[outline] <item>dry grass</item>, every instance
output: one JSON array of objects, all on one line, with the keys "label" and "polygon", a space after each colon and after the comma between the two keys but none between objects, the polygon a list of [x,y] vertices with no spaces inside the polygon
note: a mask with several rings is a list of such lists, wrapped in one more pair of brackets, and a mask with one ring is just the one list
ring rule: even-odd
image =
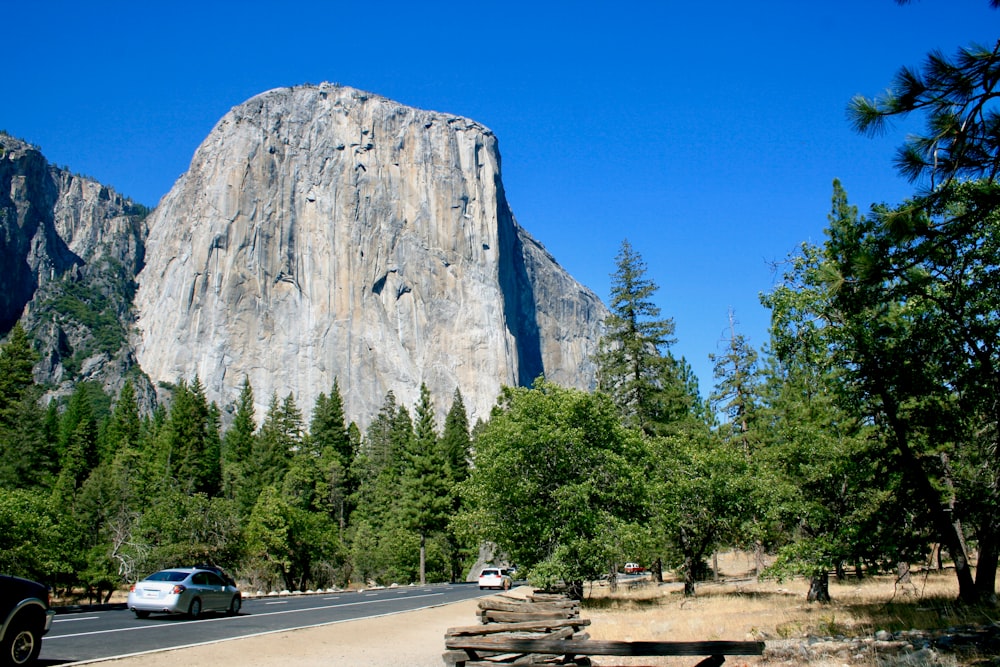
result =
[{"label": "dry grass", "polygon": [[[963,608],[953,603],[958,594],[954,571],[915,573],[907,586],[897,585],[893,577],[868,577],[860,581],[850,576],[843,584],[831,578],[830,591],[833,602],[826,604],[807,604],[808,581],[801,579],[783,582],[757,581],[749,576],[749,564],[741,553],[720,556],[720,569],[726,581],[699,583],[696,598],[683,598],[681,583],[671,582],[658,585],[646,579],[643,586],[611,592],[606,584],[588,588],[583,615],[591,620],[590,634],[593,639],[691,641],[722,640],[773,640],[831,636],[864,637],[881,630],[937,629],[967,624],[987,624],[996,621],[986,611]],[[666,659],[644,658],[625,664],[646,665],[691,665],[690,659]],[[758,664],[761,659],[731,657],[726,664],[740,665]]]}]

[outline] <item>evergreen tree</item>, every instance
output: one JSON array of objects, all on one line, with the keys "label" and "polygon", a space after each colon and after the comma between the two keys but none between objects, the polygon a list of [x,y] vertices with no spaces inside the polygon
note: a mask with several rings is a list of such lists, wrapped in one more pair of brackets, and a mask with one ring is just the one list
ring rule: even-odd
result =
[{"label": "evergreen tree", "polygon": [[710,399],[716,412],[724,415],[726,419],[724,437],[728,440],[736,440],[749,458],[755,446],[755,425],[760,379],[757,364],[758,354],[742,335],[737,333],[733,313],[730,311],[729,322],[730,335],[727,344],[727,350],[721,355],[710,354],[710,359],[713,363],[716,388]]},{"label": "evergreen tree", "polygon": [[247,518],[257,500],[250,482],[252,475],[252,457],[255,447],[257,425],[255,419],[254,395],[249,379],[245,376],[239,397],[235,405],[233,422],[223,438],[222,457],[223,491],[226,497],[235,501],[240,517]]},{"label": "evergreen tree", "polygon": [[994,182],[1000,177],[1000,112],[997,105],[997,82],[1000,77],[1000,41],[990,47],[975,45],[960,49],[952,60],[938,50],[929,54],[921,70],[905,67],[899,71],[888,91],[882,98],[869,98],[859,95],[852,100],[848,110],[856,131],[873,135],[883,134],[890,120],[917,112],[926,115],[926,133],[922,135],[911,134],[897,153],[896,164],[898,171],[912,182],[922,177],[928,181],[927,194],[934,196],[967,179],[983,179]]},{"label": "evergreen tree", "polygon": [[[441,457],[445,464],[451,495],[450,514],[453,519],[462,511],[461,485],[470,475],[470,463],[472,455],[472,441],[470,436],[468,419],[461,393],[457,388],[454,393],[452,405],[447,414],[440,442]],[[449,522],[446,532],[448,558],[450,570],[449,577],[450,581],[456,581],[462,578],[463,545],[453,523]]]},{"label": "evergreen tree", "polygon": [[62,453],[56,492],[61,503],[71,504],[74,494],[98,463],[98,427],[94,418],[89,390],[86,383],[78,383],[60,420],[59,439],[59,449]]},{"label": "evergreen tree", "polygon": [[54,450],[55,438],[48,437],[45,430],[46,418],[38,404],[42,390],[34,382],[32,368],[38,357],[26,332],[20,324],[16,324],[0,349],[0,488],[35,488],[51,484],[51,477],[55,473],[58,458]]},{"label": "evergreen tree", "polygon": [[200,379],[196,377],[191,384],[182,381],[176,386],[168,417],[160,434],[160,448],[162,461],[169,479],[173,479],[181,491],[188,494],[203,493],[213,496],[220,492],[222,479],[218,410],[208,404]]},{"label": "evergreen tree", "polygon": [[434,409],[427,386],[421,383],[420,401],[416,408],[416,424],[414,436],[409,441],[410,446],[405,453],[405,463],[401,483],[402,500],[401,505],[403,526],[419,535],[419,584],[426,584],[426,545],[429,536],[445,529],[452,503],[447,466],[442,460],[434,417]]},{"label": "evergreen tree", "polygon": [[141,432],[141,422],[133,383],[128,379],[121,390],[102,436],[102,453],[101,460],[110,461],[122,450],[127,448],[138,449]]},{"label": "evergreen tree", "polygon": [[660,319],[660,308],[651,300],[658,286],[646,276],[646,264],[625,239],[616,258],[616,271],[612,276],[611,313],[605,321],[607,332],[601,341],[597,356],[599,388],[611,396],[628,425],[639,428],[648,433],[655,433],[677,416],[671,412],[676,408],[675,399],[684,393],[679,391],[675,365],[665,353],[673,342],[674,324],[672,319]]},{"label": "evergreen tree", "polygon": [[280,403],[276,393],[272,395],[268,410],[259,432],[254,441],[255,448],[251,458],[251,467],[252,473],[249,477],[249,483],[254,497],[267,486],[280,487],[290,464],[293,452],[302,444],[303,430],[302,417],[291,393]]},{"label": "evergreen tree", "polygon": [[316,402],[310,426],[310,438],[319,460],[318,465],[322,475],[322,485],[321,492],[324,497],[324,504],[335,519],[342,535],[347,525],[352,508],[351,499],[356,490],[357,485],[352,470],[356,454],[355,445],[352,441],[344,419],[343,404],[338,383],[335,378],[330,396],[321,393]]}]

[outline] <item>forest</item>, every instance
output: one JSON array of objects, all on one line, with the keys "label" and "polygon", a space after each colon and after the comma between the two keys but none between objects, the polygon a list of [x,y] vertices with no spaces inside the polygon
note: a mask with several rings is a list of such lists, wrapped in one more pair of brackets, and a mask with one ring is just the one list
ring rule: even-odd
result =
[{"label": "forest", "polygon": [[540,377],[532,387],[505,387],[488,420],[470,426],[458,389],[442,425],[426,387],[417,406],[400,406],[391,392],[365,431],[346,420],[337,383],[304,412],[292,396],[272,396],[265,414],[257,415],[249,382],[234,405],[209,404],[198,377],[176,380],[169,403],[141,415],[131,383],[114,397],[83,381],[66,401],[40,402],[45,390],[31,375],[37,359],[30,333],[15,325],[0,348],[0,571],[38,579],[60,590],[78,586],[104,596],[160,567],[207,562],[226,567],[251,590],[464,580],[485,545],[540,587],[563,583],[579,593],[582,582],[616,573],[628,560],[647,564],[657,577],[674,570],[692,596],[719,548],[738,548],[756,555],[760,576],[808,576],[810,600],[829,600],[829,578],[892,572],[904,577],[912,566],[953,567],[962,602],[995,604],[1000,532],[1000,115],[996,108],[1000,42],[992,48],[968,47],[951,57],[931,53],[922,71],[903,69],[884,98],[852,100],[849,117],[859,132],[881,132],[893,118],[915,113],[926,118],[926,134],[908,138],[897,154],[897,167],[916,185],[910,200],[861,213],[834,180],[825,241],[803,245],[780,266],[778,284],[760,298],[771,314],[770,341],[755,350],[739,332],[734,315],[725,350],[714,357],[714,390],[704,398],[686,360],[673,356],[674,321],[661,313],[642,255],[625,240],[618,251],[594,392],[562,388]]}]

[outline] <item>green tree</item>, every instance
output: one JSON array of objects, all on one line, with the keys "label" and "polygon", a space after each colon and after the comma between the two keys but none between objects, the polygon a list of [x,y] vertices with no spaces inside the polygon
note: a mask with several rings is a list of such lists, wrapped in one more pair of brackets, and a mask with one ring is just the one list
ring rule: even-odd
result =
[{"label": "green tree", "polygon": [[653,534],[667,552],[668,562],[678,568],[684,577],[684,596],[695,596],[695,583],[704,568],[704,558],[719,546],[732,539],[745,517],[753,512],[751,504],[755,496],[748,459],[736,444],[724,442],[702,420],[686,419],[675,434],[653,439],[651,443],[653,466],[649,487]]},{"label": "green tree", "polygon": [[443,531],[447,524],[452,504],[448,462],[444,459],[436,429],[433,404],[427,386],[421,383],[420,400],[416,408],[416,424],[414,436],[410,441],[411,445],[405,453],[406,462],[401,481],[401,502],[402,522],[405,527],[419,536],[419,582],[422,586],[426,581],[427,541],[429,536]]},{"label": "green tree", "polygon": [[335,378],[329,398],[322,392],[317,399],[310,424],[310,437],[319,459],[318,463],[323,477],[321,493],[325,498],[324,502],[335,519],[342,536],[348,523],[352,509],[351,499],[357,488],[356,480],[352,470],[356,453],[356,448],[345,423],[342,398],[337,380]]},{"label": "green tree", "polygon": [[0,348],[0,488],[36,488],[48,486],[55,471],[54,463],[58,458],[53,448],[54,438],[46,437],[44,416],[38,404],[42,389],[34,383],[32,369],[39,357],[32,347],[28,334],[20,324],[15,324],[4,343]]},{"label": "green tree", "polygon": [[[454,519],[462,511],[462,496],[460,492],[461,485],[470,475],[470,462],[472,455],[468,418],[461,392],[456,388],[453,398],[452,406],[446,416],[440,444],[449,482],[451,501],[450,515]],[[447,556],[449,564],[449,581],[456,581],[462,578],[462,566],[464,557],[470,549],[463,542],[456,526],[451,521],[447,529]]]},{"label": "green tree", "polygon": [[181,380],[175,387],[169,413],[160,435],[159,450],[162,464],[167,479],[171,479],[186,493],[204,493],[210,496],[217,495],[221,489],[222,473],[220,428],[218,410],[209,405],[199,378],[195,377],[191,384]]},{"label": "green tree", "polygon": [[686,395],[679,387],[675,362],[665,353],[673,343],[674,320],[660,318],[660,309],[651,299],[659,287],[646,276],[646,263],[625,239],[616,258],[616,271],[612,276],[610,315],[605,319],[606,334],[602,337],[597,355],[599,388],[610,396],[618,407],[627,425],[637,427],[650,434],[660,431],[662,426],[688,411],[691,406],[684,401],[677,401]]},{"label": "green tree", "polygon": [[72,573],[70,558],[66,548],[66,535],[60,520],[60,512],[50,498],[26,489],[8,489],[0,486],[0,572],[36,580],[52,584]]},{"label": "green tree", "polygon": [[911,181],[926,177],[928,194],[968,179],[985,179],[994,182],[1000,175],[1000,108],[998,104],[1000,73],[1000,40],[991,47],[975,45],[960,49],[952,60],[938,50],[929,54],[921,70],[905,67],[899,71],[887,93],[881,98],[854,97],[849,106],[850,117],[856,131],[873,135],[883,133],[892,118],[920,112],[926,116],[926,134],[910,136],[899,150],[895,161],[899,172]]},{"label": "green tree", "polygon": [[715,390],[710,398],[715,412],[725,416],[724,439],[736,441],[748,457],[756,447],[756,420],[759,395],[760,376],[758,366],[758,354],[743,335],[736,333],[734,315],[730,312],[730,333],[725,353],[718,355],[710,354],[716,382]]},{"label": "green tree", "polygon": [[463,523],[480,541],[492,542],[539,583],[561,580],[572,584],[579,595],[581,582],[598,577],[611,564],[624,561],[648,517],[642,466],[646,452],[639,432],[622,427],[617,409],[607,396],[565,389],[539,379],[532,388],[505,388],[489,422],[476,434],[474,466],[464,486],[467,508]]},{"label": "green tree", "polygon": [[223,438],[222,445],[223,494],[236,502],[240,517],[247,519],[256,501],[255,489],[250,481],[253,476],[253,464],[252,457],[255,450],[257,425],[255,419],[254,394],[248,378],[245,376],[239,396],[235,404],[233,421]]},{"label": "green tree", "polygon": [[[871,218],[859,217],[837,182],[828,240],[821,250],[809,250],[799,273],[802,297],[779,302],[783,313],[797,309],[796,321],[824,324],[804,329],[820,338],[821,347],[844,372],[840,383],[860,419],[874,426],[886,448],[882,456],[892,470],[901,470],[908,488],[920,499],[919,517],[949,551],[955,563],[961,598],[970,602],[993,599],[997,561],[1000,472],[996,463],[997,433],[994,400],[1000,391],[996,342],[1000,337],[1000,271],[1000,215],[994,206],[1000,187],[987,181],[957,185],[936,199],[929,210],[908,202],[894,209],[876,208]],[[969,527],[978,539],[979,559],[974,579],[963,535]]]},{"label": "green tree", "polygon": [[287,395],[283,401],[279,401],[277,394],[272,394],[268,410],[259,432],[253,442],[254,446],[250,463],[251,472],[248,476],[249,493],[251,498],[256,498],[261,491],[268,486],[279,488],[291,462],[292,454],[302,443],[303,433],[303,423],[302,416],[296,405],[292,394]]}]

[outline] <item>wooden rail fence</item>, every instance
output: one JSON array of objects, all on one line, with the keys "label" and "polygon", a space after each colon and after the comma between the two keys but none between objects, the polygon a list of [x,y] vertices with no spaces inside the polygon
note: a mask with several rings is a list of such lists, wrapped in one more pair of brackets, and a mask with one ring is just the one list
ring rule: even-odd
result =
[{"label": "wooden rail fence", "polygon": [[591,656],[707,656],[694,667],[716,667],[723,664],[727,655],[762,655],[764,642],[709,641],[701,642],[638,641],[631,642],[591,640],[585,629],[591,622],[580,617],[579,603],[564,596],[535,593],[526,598],[500,594],[482,599],[478,604],[481,625],[451,628],[446,632],[444,662],[455,667],[494,667],[498,665],[539,665],[554,664],[587,667],[591,665]]}]

